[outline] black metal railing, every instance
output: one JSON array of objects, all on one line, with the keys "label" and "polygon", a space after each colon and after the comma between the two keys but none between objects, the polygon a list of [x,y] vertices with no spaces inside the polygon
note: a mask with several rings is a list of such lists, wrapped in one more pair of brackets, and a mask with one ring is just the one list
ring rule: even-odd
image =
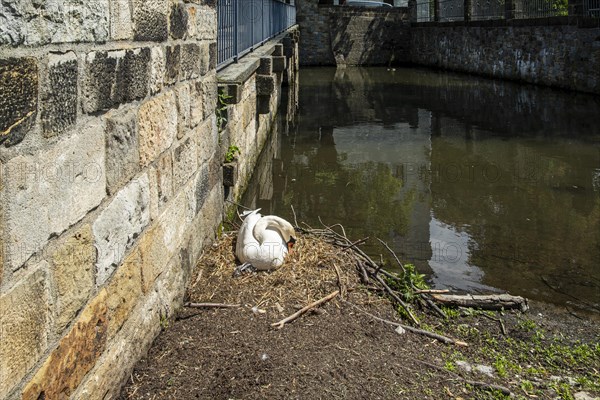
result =
[{"label": "black metal railing", "polygon": [[236,60],[248,52],[259,46],[267,40],[284,31],[296,23],[296,7],[279,0],[218,0],[217,4],[218,22],[218,64],[217,68],[221,68]]},{"label": "black metal railing", "polygon": [[414,14],[417,22],[428,22],[432,21],[447,22],[453,21],[503,19],[528,19],[564,16],[587,17],[600,17],[600,0],[417,0],[414,4],[415,10]]}]

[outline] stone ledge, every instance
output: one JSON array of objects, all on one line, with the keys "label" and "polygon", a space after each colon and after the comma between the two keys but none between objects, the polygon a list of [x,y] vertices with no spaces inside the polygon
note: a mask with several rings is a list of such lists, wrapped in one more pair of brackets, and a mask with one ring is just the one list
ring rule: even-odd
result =
[{"label": "stone ledge", "polygon": [[240,58],[239,62],[231,64],[217,72],[217,77],[219,84],[241,84],[247,81],[260,66],[260,58],[263,57],[271,56],[275,50],[275,47],[286,37],[292,32],[298,28],[298,25],[294,25],[287,30],[275,37],[253,51]]}]

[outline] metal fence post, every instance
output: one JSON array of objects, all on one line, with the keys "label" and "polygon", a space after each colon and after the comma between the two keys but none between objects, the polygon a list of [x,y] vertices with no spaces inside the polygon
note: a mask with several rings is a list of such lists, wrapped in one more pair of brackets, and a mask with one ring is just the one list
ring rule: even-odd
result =
[{"label": "metal fence post", "polygon": [[515,0],[505,0],[505,11],[504,16],[505,20],[511,20],[515,18]]},{"label": "metal fence post", "polygon": [[439,22],[440,20],[440,7],[439,0],[433,0],[434,4],[434,20],[435,22]]},{"label": "metal fence post", "polygon": [[467,22],[471,20],[472,12],[472,0],[464,0],[463,9],[464,17],[464,21]]}]

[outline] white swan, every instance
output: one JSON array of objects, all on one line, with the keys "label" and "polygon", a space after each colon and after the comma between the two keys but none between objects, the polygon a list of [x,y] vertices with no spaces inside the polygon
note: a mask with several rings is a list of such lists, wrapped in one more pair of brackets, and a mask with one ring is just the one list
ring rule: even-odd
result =
[{"label": "white swan", "polygon": [[296,240],[294,228],[289,222],[282,218],[273,215],[263,216],[257,212],[261,209],[242,213],[245,218],[238,234],[236,248],[236,255],[243,264],[236,271],[241,271],[250,265],[259,270],[269,270],[279,268],[283,263],[285,257],[292,248]]}]

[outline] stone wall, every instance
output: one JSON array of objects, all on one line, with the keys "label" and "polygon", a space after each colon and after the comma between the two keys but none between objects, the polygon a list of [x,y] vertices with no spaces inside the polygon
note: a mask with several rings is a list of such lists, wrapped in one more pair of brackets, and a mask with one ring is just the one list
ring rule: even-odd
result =
[{"label": "stone wall", "polygon": [[[224,134],[217,129],[216,10],[214,0],[95,0],[62,2],[3,1],[0,10],[0,399],[114,399],[137,360],[145,353],[162,326],[181,304],[190,273],[203,247],[213,239],[224,212],[223,157],[231,137],[236,143],[246,140],[256,148],[265,138],[277,106],[279,86],[286,76],[281,63],[296,63],[296,36],[281,37],[286,47],[271,46],[274,73],[254,73],[243,85],[244,111],[233,110],[232,124]],[[243,149],[244,174],[251,174],[254,149]]]},{"label": "stone wall", "polygon": [[220,91],[230,97],[223,115],[223,127],[220,138],[223,153],[231,146],[237,147],[239,151],[234,162],[225,167],[225,194],[229,200],[238,201],[243,194],[251,177],[259,155],[271,130],[280,101],[282,85],[295,84],[298,67],[298,48],[299,30],[294,27],[243,59],[219,72],[218,77]]},{"label": "stone wall", "polygon": [[409,61],[409,23],[408,8],[379,9],[337,6],[329,5],[319,5],[317,0],[296,0],[297,18],[301,34],[300,61],[301,65],[383,65],[405,63]]},{"label": "stone wall", "polygon": [[586,28],[566,24],[569,20],[558,18],[550,21],[558,24],[539,26],[499,26],[503,21],[491,23],[472,23],[466,26],[457,23],[445,25],[417,24],[411,28],[411,61],[417,64],[484,75],[499,78],[516,80],[593,93],[600,94],[600,27]]}]

